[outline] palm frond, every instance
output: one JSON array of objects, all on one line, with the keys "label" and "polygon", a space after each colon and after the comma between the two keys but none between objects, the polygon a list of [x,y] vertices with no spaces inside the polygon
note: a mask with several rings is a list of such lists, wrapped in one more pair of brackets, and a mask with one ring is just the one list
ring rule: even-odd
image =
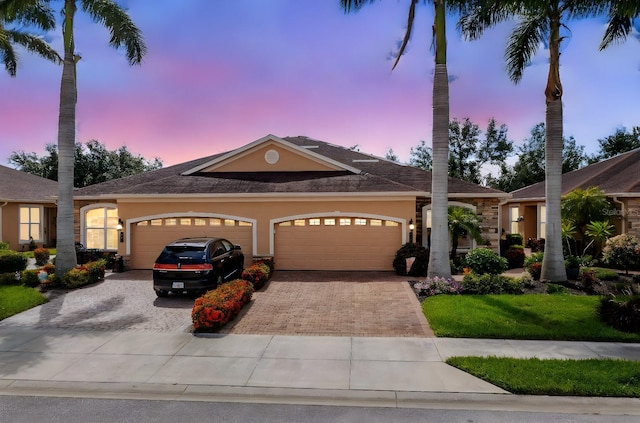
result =
[{"label": "palm frond", "polygon": [[548,32],[548,18],[543,14],[528,14],[523,16],[521,21],[517,24],[515,29],[509,37],[505,53],[505,57],[507,64],[507,71],[511,80],[516,83],[521,80],[525,67],[530,63],[531,59],[536,53],[540,45],[544,42],[545,36]]},{"label": "palm frond", "polygon": [[345,13],[351,13],[351,11],[356,11],[360,9],[365,5],[368,4],[373,3],[378,0],[340,0],[340,4]]},{"label": "palm frond", "polygon": [[54,15],[52,10],[49,6],[48,1],[42,0],[13,0],[11,1],[0,1],[2,6],[0,15],[2,15],[5,21],[9,21],[21,25],[32,25],[46,31],[53,29],[56,23]]},{"label": "palm frond", "polygon": [[0,32],[0,55],[5,68],[11,77],[16,77],[18,59],[16,53],[8,39],[5,33]]},{"label": "palm frond", "polygon": [[9,38],[14,44],[18,44],[24,47],[28,51],[37,54],[46,59],[57,64],[59,64],[62,60],[58,53],[47,43],[41,38],[37,36],[19,31],[6,31]]},{"label": "palm frond", "polygon": [[94,21],[103,25],[109,30],[111,36],[109,44],[116,48],[124,47],[128,61],[130,65],[140,64],[147,50],[141,32],[136,26],[123,8],[122,8],[115,2],[111,0],[81,0],[81,6],[84,11],[89,14]]},{"label": "palm frond", "polygon": [[632,18],[615,13],[609,17],[609,20],[605,32],[599,46],[600,51],[604,50],[612,44],[616,42],[624,41],[631,31],[633,26],[632,23]]},{"label": "palm frond", "polygon": [[414,22],[415,18],[415,7],[418,0],[411,0],[410,8],[408,14],[407,23],[407,27],[402,43],[396,56],[396,59],[392,67],[392,70],[395,69],[401,57],[404,53],[404,51],[411,37]]},{"label": "palm frond", "polygon": [[466,7],[461,5],[462,11],[461,17],[456,26],[467,40],[475,40],[481,37],[485,30],[511,18],[518,13],[518,9],[514,6],[505,6],[504,2],[496,1],[479,1],[475,2],[462,2],[467,3]]}]

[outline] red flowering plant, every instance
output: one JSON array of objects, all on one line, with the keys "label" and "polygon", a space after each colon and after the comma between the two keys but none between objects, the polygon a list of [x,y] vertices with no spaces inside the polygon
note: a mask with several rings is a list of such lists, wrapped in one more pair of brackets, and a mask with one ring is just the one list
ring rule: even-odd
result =
[{"label": "red flowering plant", "polygon": [[218,330],[235,317],[240,311],[242,307],[252,299],[253,287],[249,281],[238,279],[219,286],[217,289],[209,291],[195,301],[192,311],[192,319],[194,331],[205,332],[210,332]]},{"label": "red flowering plant", "polygon": [[256,290],[259,289],[270,279],[273,272],[273,261],[266,259],[262,259],[255,262],[244,270],[241,277],[244,280],[251,282]]}]

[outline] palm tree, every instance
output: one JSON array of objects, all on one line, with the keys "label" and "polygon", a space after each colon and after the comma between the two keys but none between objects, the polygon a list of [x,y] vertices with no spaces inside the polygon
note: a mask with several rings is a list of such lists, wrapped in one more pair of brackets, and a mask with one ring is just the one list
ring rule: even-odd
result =
[{"label": "palm tree", "polygon": [[58,128],[58,180],[59,192],[58,197],[56,273],[61,276],[76,265],[74,226],[73,194],[75,135],[77,91],[76,78],[76,65],[81,58],[75,51],[74,19],[78,6],[96,22],[101,24],[109,30],[111,36],[109,44],[116,48],[124,47],[125,53],[130,65],[139,64],[147,51],[141,33],[124,10],[114,0],[65,0],[63,12],[63,37],[64,51],[60,95],[60,104]]},{"label": "palm tree", "polygon": [[60,63],[60,56],[41,38],[20,28],[25,27],[47,31],[55,28],[55,20],[52,12],[44,0],[5,0],[0,2],[0,57],[6,70],[12,78],[17,75],[18,56],[14,48],[14,44],[22,47],[27,50],[55,63]]},{"label": "palm tree", "polygon": [[605,212],[610,206],[605,193],[597,187],[593,186],[586,189],[577,188],[562,197],[561,202],[561,213],[563,218],[571,221],[576,227],[582,239],[585,234],[585,227],[590,222],[600,220],[605,216]]},{"label": "palm tree", "polygon": [[605,221],[593,221],[587,224],[586,227],[585,234],[591,238],[590,243],[585,248],[583,254],[585,254],[588,248],[592,245],[594,246],[594,251],[593,258],[596,259],[600,256],[604,244],[608,238],[610,238],[614,231],[614,226]]},{"label": "palm tree", "polygon": [[[434,7],[433,44],[435,51],[435,68],[433,86],[433,117],[432,136],[433,158],[431,204],[432,217],[431,248],[428,269],[428,277],[450,277],[451,273],[448,255],[449,235],[447,219],[448,183],[449,105],[449,94],[448,75],[446,55],[446,33],[445,28],[447,3],[458,10],[462,10],[467,2],[450,0],[431,0]],[[410,0],[406,31],[402,42],[397,54],[393,67],[395,69],[410,39],[414,23],[416,6],[419,0]],[[348,13],[354,10],[358,10],[366,4],[377,0],[341,0],[341,5],[344,11]]]},{"label": "palm tree", "polygon": [[509,37],[505,55],[509,77],[515,84],[521,80],[524,70],[541,45],[546,44],[549,50],[549,67],[545,92],[546,110],[545,182],[547,215],[545,253],[542,268],[542,279],[554,282],[566,281],[566,271],[563,263],[561,219],[561,184],[563,133],[563,110],[562,101],[563,89],[560,77],[560,46],[565,37],[560,33],[568,20],[595,16],[608,13],[611,21],[600,48],[606,47],[615,39],[623,38],[630,29],[631,17],[637,15],[640,8],[637,3],[623,0],[615,1],[597,1],[523,0],[519,1],[479,0],[473,2],[459,22],[459,26],[465,36],[470,39],[478,39],[485,30],[501,22],[517,17],[516,27]]},{"label": "palm tree", "polygon": [[448,226],[451,236],[452,244],[449,258],[453,260],[455,258],[458,245],[459,238],[465,235],[469,235],[475,241],[479,243],[483,241],[478,217],[476,213],[466,207],[454,206],[448,206]]}]

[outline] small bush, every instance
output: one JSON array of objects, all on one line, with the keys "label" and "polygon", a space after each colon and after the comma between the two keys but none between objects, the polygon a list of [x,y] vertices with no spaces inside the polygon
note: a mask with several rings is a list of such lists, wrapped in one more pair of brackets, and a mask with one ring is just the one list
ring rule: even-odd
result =
[{"label": "small bush", "polygon": [[507,249],[511,248],[513,246],[523,246],[524,244],[523,236],[520,234],[506,234],[505,238],[506,240],[506,245]]},{"label": "small bush", "polygon": [[36,287],[40,285],[40,280],[38,275],[39,271],[40,270],[24,270],[21,274],[21,280],[24,285],[30,287]]},{"label": "small bush", "polygon": [[508,267],[509,269],[520,268],[524,266],[525,255],[524,251],[524,247],[520,246],[512,246],[504,253],[504,257],[507,259]]},{"label": "small bush", "polygon": [[22,254],[18,252],[10,251],[6,251],[4,254],[0,255],[0,273],[20,272],[26,269],[27,265],[27,258]]},{"label": "small bush", "polygon": [[621,331],[640,334],[640,296],[636,296],[625,301],[621,301],[611,298],[605,298],[601,299],[598,310],[599,315],[602,321],[611,326]]},{"label": "small bush", "polygon": [[235,317],[240,311],[243,306],[250,301],[254,291],[251,283],[247,281],[238,279],[222,285],[214,290],[209,291],[195,301],[192,310],[192,319],[194,330],[201,332],[210,332],[218,330]]},{"label": "small bush", "polygon": [[622,234],[608,239],[603,250],[603,262],[612,267],[620,268],[625,270],[637,268],[640,264],[640,241],[636,236],[629,234]]},{"label": "small bush", "polygon": [[525,270],[532,276],[534,280],[539,280],[541,275],[541,271],[543,258],[544,254],[543,252],[537,252],[525,258],[524,265]]},{"label": "small bush", "polygon": [[513,278],[508,276],[484,274],[469,274],[464,276],[462,281],[463,293],[468,294],[478,294],[482,295],[495,294],[523,294],[524,282],[522,278]]},{"label": "small bush", "polygon": [[34,256],[36,263],[36,265],[40,266],[44,266],[49,260],[50,256],[49,250],[45,248],[36,248],[34,251]]},{"label": "small bush", "polygon": [[[396,253],[393,264],[396,274],[400,275],[419,276],[426,276],[427,272],[429,257],[429,250],[423,246],[413,243],[406,243]],[[415,257],[415,261],[409,271],[406,270],[406,258]]]},{"label": "small bush", "polygon": [[79,266],[70,270],[63,276],[62,281],[62,286],[69,289],[73,289],[89,284],[89,272],[87,268],[83,266]]},{"label": "small bush", "polygon": [[568,292],[567,288],[561,285],[556,284],[552,283],[548,283],[546,288],[546,292],[549,294],[567,294]]},{"label": "small bush", "polygon": [[255,262],[250,266],[244,269],[241,276],[241,279],[252,283],[255,290],[259,289],[266,284],[267,281],[271,278],[274,269],[273,260],[262,259]]},{"label": "small bush", "polygon": [[9,248],[9,243],[7,242],[0,242],[0,250],[8,250]]},{"label": "small bush", "polygon": [[48,263],[43,266],[43,270],[45,270],[46,271],[48,275],[50,275],[55,273],[55,265],[51,263]]},{"label": "small bush", "polygon": [[604,269],[598,268],[596,269],[595,270],[595,277],[603,281],[610,281],[617,280],[618,278],[618,273],[615,271],[608,269]]},{"label": "small bush", "polygon": [[471,272],[478,274],[486,274],[495,275],[504,272],[507,268],[507,259],[498,255],[491,250],[486,248],[477,248],[472,250],[466,255],[465,260],[466,265],[471,269]]},{"label": "small bush", "polygon": [[20,280],[16,278],[16,274],[15,272],[12,272],[8,273],[0,273],[0,286],[5,285],[16,285],[20,283]]},{"label": "small bush", "polygon": [[460,294],[462,290],[462,286],[458,282],[451,278],[441,278],[436,276],[432,278],[426,278],[424,281],[413,284],[414,289],[418,290],[419,296],[430,296],[442,294],[449,294],[451,295]]}]

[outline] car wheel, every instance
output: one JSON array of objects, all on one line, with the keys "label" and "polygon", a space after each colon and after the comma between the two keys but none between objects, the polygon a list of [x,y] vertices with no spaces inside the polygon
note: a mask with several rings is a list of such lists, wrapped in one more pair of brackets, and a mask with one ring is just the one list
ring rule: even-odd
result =
[{"label": "car wheel", "polygon": [[160,290],[156,290],[155,292],[158,297],[167,297],[169,293],[167,292],[169,291]]}]

